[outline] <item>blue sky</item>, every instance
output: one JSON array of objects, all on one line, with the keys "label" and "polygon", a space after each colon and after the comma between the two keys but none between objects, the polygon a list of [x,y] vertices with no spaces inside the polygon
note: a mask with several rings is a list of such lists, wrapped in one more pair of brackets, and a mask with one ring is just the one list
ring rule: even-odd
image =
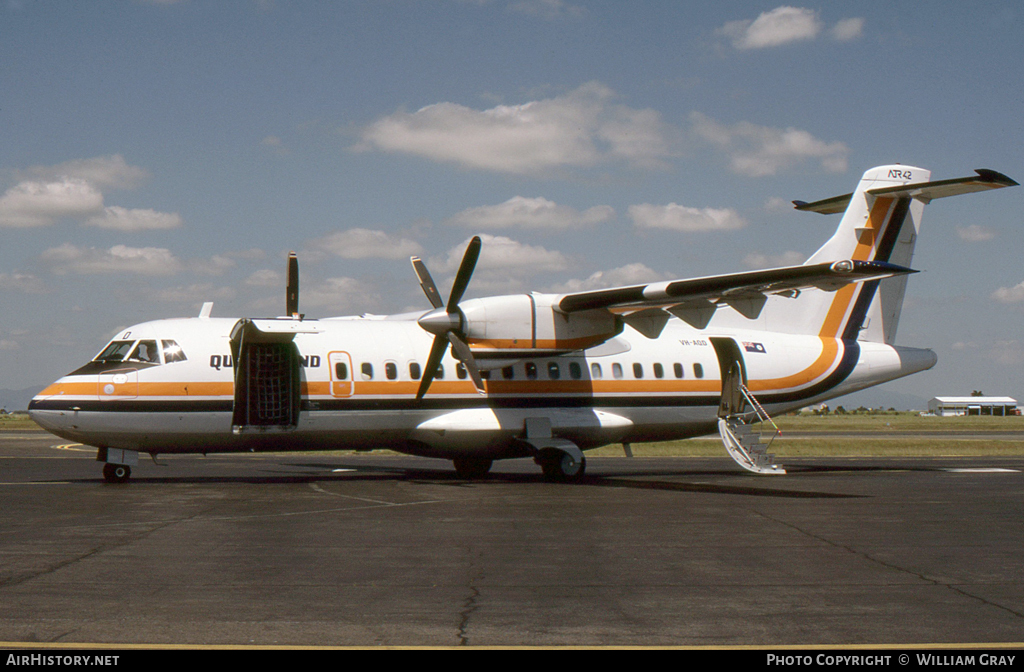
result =
[{"label": "blue sky", "polygon": [[[851,192],[864,169],[891,162],[921,166],[939,180],[992,168],[1021,181],[1024,169],[1024,11],[1017,2],[867,2],[781,5],[776,3],[546,0],[398,0],[314,2],[200,0],[60,2],[1,0],[0,25],[0,389],[46,384],[95,354],[117,328],[153,318],[195,315],[204,301],[215,301],[214,316],[274,315],[283,311],[285,258],[289,250],[300,252],[303,309],[310,317],[427,308],[407,260],[412,253],[425,258],[444,293],[470,235],[485,235],[484,255],[467,296],[534,290],[554,291],[719,273],[802,261],[830,236],[839,218],[794,212],[789,204]],[[1011,189],[933,202],[927,209],[904,311],[897,342],[936,349],[939,365],[886,388],[924,397],[982,391],[1024,397],[1024,273],[1019,236],[1024,189]]]}]

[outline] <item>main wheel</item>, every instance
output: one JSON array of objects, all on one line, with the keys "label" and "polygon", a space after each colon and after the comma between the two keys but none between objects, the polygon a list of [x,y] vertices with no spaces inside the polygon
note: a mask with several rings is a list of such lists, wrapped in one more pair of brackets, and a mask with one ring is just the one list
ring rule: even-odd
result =
[{"label": "main wheel", "polygon": [[546,480],[559,482],[574,481],[579,480],[584,475],[586,467],[586,458],[581,456],[578,461],[571,455],[565,452],[552,450],[541,457],[539,462]]},{"label": "main wheel", "polygon": [[106,463],[103,468],[103,476],[107,482],[116,484],[125,483],[130,479],[131,471],[130,467],[125,465]]},{"label": "main wheel", "polygon": [[486,475],[492,467],[493,460],[481,458],[456,458],[453,462],[457,475],[461,478],[468,479],[480,478]]}]

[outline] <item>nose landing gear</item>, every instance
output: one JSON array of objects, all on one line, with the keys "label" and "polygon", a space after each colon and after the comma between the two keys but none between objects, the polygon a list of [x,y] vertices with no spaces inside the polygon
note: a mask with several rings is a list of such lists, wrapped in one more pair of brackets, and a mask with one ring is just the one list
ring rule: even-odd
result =
[{"label": "nose landing gear", "polygon": [[103,476],[107,483],[118,484],[126,483],[130,479],[131,469],[128,465],[106,463],[103,468]]}]

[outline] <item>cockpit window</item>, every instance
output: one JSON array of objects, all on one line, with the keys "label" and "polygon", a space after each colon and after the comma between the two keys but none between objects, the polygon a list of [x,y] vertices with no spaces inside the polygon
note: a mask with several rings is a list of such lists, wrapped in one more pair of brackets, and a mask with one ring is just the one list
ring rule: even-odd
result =
[{"label": "cockpit window", "polygon": [[129,361],[137,361],[154,364],[160,364],[160,359],[155,340],[141,340],[128,358]]},{"label": "cockpit window", "polygon": [[168,364],[174,362],[186,361],[186,357],[181,347],[173,340],[162,340],[161,343],[163,351],[164,362]]},{"label": "cockpit window", "polygon": [[112,341],[95,359],[95,361],[122,361],[130,350],[135,341]]}]

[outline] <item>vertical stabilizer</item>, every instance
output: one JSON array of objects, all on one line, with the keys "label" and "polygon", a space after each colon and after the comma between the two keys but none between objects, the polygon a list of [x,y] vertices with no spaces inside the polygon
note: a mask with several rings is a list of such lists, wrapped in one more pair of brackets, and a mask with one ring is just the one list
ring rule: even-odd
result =
[{"label": "vertical stabilizer", "polygon": [[[883,261],[906,267],[910,266],[926,200],[914,197],[905,190],[908,185],[929,183],[930,171],[915,167],[893,165],[873,168],[865,173],[851,197],[835,234],[806,263],[848,259],[864,261]],[[837,294],[848,294],[849,298],[833,296],[822,324],[821,335],[890,343],[894,341],[908,278],[902,276],[850,286]]]}]

